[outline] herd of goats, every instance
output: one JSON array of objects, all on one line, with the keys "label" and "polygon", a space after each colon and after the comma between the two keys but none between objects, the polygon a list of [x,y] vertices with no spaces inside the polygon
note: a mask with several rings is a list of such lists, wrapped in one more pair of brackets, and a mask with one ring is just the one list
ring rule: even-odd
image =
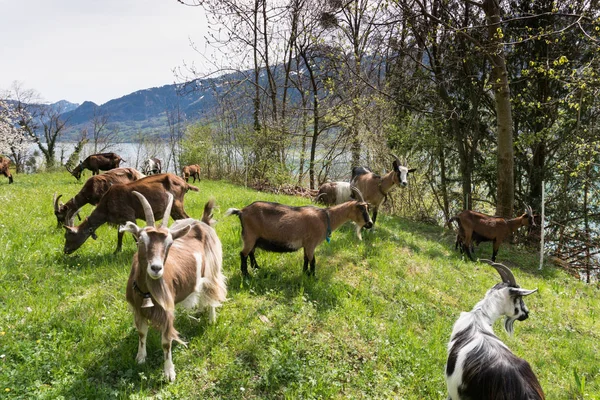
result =
[{"label": "herd of goats", "polygon": [[[160,159],[149,159],[143,164],[142,173],[132,168],[120,168],[121,157],[114,153],[103,153],[90,156],[69,172],[79,180],[84,169],[90,169],[93,174],[74,197],[63,204],[55,193],[53,203],[58,225],[65,228],[65,254],[75,252],[90,236],[96,240],[95,230],[105,223],[119,225],[117,251],[121,250],[123,234],[128,231],[136,238],[138,251],[134,254],[125,296],[132,307],[139,340],[136,362],[143,363],[146,358],[146,341],[149,323],[160,330],[164,357],[164,373],[167,380],[174,381],[176,376],[171,354],[172,340],[182,343],[174,326],[174,304],[208,310],[210,324],[216,321],[216,309],[225,301],[227,293],[226,280],[222,270],[222,246],[214,228],[212,216],[214,200],[206,202],[201,220],[191,219],[184,209],[184,196],[189,190],[198,191],[197,187],[189,184],[189,177],[200,180],[200,166],[192,165],[183,168],[183,177],[168,173],[162,173]],[[447,224],[457,223],[456,247],[473,259],[473,245],[485,241],[493,241],[492,260],[483,260],[497,270],[502,281],[491,288],[470,312],[463,312],[454,325],[448,347],[448,356],[445,370],[449,399],[544,399],[544,393],[529,364],[512,353],[494,333],[492,327],[497,318],[505,316],[504,329],[512,335],[514,321],[528,319],[528,310],[522,298],[537,291],[520,288],[509,268],[494,261],[500,244],[520,227],[535,225],[532,208],[525,206],[525,213],[516,218],[506,219],[466,210],[450,219]],[[392,171],[380,176],[365,167],[353,167],[351,182],[328,182],[321,186],[315,201],[323,203],[328,207],[305,206],[295,207],[277,203],[257,201],[241,209],[229,208],[224,215],[238,215],[242,228],[241,273],[248,278],[247,258],[253,268],[258,268],[254,253],[256,248],[276,252],[292,252],[304,248],[304,273],[315,275],[315,248],[324,241],[329,241],[331,233],[347,221],[355,222],[357,236],[361,240],[361,228],[373,228],[379,208],[395,186],[407,187],[408,175],[415,169],[409,169],[393,154]],[[76,227],[75,218],[86,203],[97,207]],[[12,181],[6,158],[0,157],[0,171]],[[137,226],[136,219],[145,219],[145,227]],[[168,227],[169,216],[176,221]],[[154,222],[162,218],[160,227]]]}]

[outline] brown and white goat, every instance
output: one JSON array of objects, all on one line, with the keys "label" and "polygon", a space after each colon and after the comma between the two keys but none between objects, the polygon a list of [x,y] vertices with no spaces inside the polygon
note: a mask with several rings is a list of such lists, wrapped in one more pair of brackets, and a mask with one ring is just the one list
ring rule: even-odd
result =
[{"label": "brown and white goat", "polygon": [[112,169],[119,168],[120,161],[125,161],[118,154],[110,152],[111,153],[100,153],[91,155],[81,162],[72,170],[66,167],[69,172],[78,180],[80,179],[83,169],[87,169],[91,170],[93,175],[98,175],[100,170],[107,171]]},{"label": "brown and white goat", "polygon": [[174,310],[177,303],[187,308],[208,308],[210,324],[216,322],[216,309],[227,299],[226,279],[222,272],[222,245],[214,229],[210,226],[213,200],[206,203],[202,220],[186,219],[176,221],[169,229],[168,222],[173,196],[167,192],[167,204],[163,205],[164,213],[161,227],[155,227],[155,212],[147,199],[140,193],[132,191],[144,209],[146,226],[142,228],[130,221],[120,228],[120,232],[131,232],[137,240],[138,250],[134,255],[126,290],[126,298],[132,309],[139,338],[138,351],[136,358],[137,363],[144,363],[147,355],[146,344],[149,323],[161,331],[161,341],[164,354],[164,373],[167,380],[174,381],[176,377],[175,369],[172,360],[172,340],[184,344],[174,326]]},{"label": "brown and white goat", "polygon": [[[151,205],[157,218],[162,217],[165,209],[167,194],[171,193],[174,197],[173,207],[170,211],[170,215],[174,220],[189,218],[183,207],[184,197],[188,190],[198,191],[198,188],[190,185],[174,174],[158,174],[125,184],[115,184],[111,186],[88,217],[78,227],[65,226],[65,240],[64,253],[69,254],[76,250],[91,236],[96,239],[95,230],[105,223],[122,225],[128,221],[133,222],[137,219],[141,219],[145,217],[144,211],[133,191],[141,192]],[[121,251],[123,233],[119,231],[116,252]]]},{"label": "brown and white goat", "polygon": [[319,187],[315,202],[322,203],[326,205],[331,205],[340,204],[345,202],[351,200],[352,193],[351,186],[349,182],[338,182],[328,182],[324,183]]},{"label": "brown and white goat", "polygon": [[200,180],[200,173],[201,167],[197,164],[192,164],[194,165],[190,165],[183,167],[182,171],[182,175],[186,182],[188,182],[189,178],[191,177],[193,178],[193,182],[194,184],[197,178],[199,182]]},{"label": "brown and white goat", "polygon": [[462,312],[454,325],[448,347],[448,356],[445,371],[449,400],[485,399],[490,400],[520,399],[541,400],[545,398],[540,383],[528,362],[515,355],[493,332],[493,324],[500,316],[505,316],[504,328],[509,334],[513,333],[514,322],[527,320],[530,312],[522,299],[538,290],[528,290],[520,288],[509,268],[503,265],[485,260],[481,260],[491,264],[498,272],[502,280],[488,291],[483,299],[476,304],[470,312]]},{"label": "brown and white goat", "polygon": [[96,205],[109,188],[114,184],[121,183],[127,183],[141,179],[145,176],[134,168],[119,168],[110,170],[103,174],[92,176],[87,180],[80,191],[72,198],[65,203],[59,202],[62,195],[58,195],[54,194],[53,198],[54,212],[57,219],[57,227],[61,227],[62,225],[73,226],[74,223],[73,218],[81,208],[87,204]]},{"label": "brown and white goat", "polygon": [[409,173],[415,172],[416,168],[409,169],[402,165],[398,157],[392,154],[394,158],[393,165],[393,170],[386,174],[382,177],[372,172],[367,167],[353,167],[352,174],[351,184],[357,188],[363,195],[365,200],[371,207],[373,211],[373,225],[375,224],[379,208],[386,198],[389,192],[397,185],[404,187],[408,185],[407,177]]},{"label": "brown and white goat", "polygon": [[7,157],[0,156],[0,173],[7,177],[9,181],[9,185],[13,183],[13,179],[12,174],[11,174],[9,169],[10,163],[10,159]]},{"label": "brown and white goat", "polygon": [[[269,202],[255,202],[241,209],[230,208],[226,211],[225,216],[234,214],[239,217],[242,227],[243,248],[240,254],[241,258],[241,271],[244,276],[248,276],[247,261],[249,255],[253,269],[259,268],[254,255],[255,248],[276,252],[294,252],[304,247],[304,257],[303,272],[315,275],[315,250],[318,245],[325,240],[329,241],[331,233],[347,221],[351,220],[355,222],[357,234],[361,240],[360,230],[363,226],[369,228],[373,225],[368,212],[368,203],[362,201],[351,201],[325,209],[312,206],[295,207]],[[310,271],[307,269],[310,262]]]},{"label": "brown and white goat", "polygon": [[524,214],[518,217],[512,219],[508,219],[501,217],[487,215],[476,211],[466,210],[448,220],[447,224],[449,227],[452,222],[458,222],[458,232],[456,246],[461,245],[464,252],[466,252],[470,259],[474,260],[472,253],[472,244],[474,241],[478,243],[488,241],[493,241],[493,246],[492,261],[495,261],[499,247],[510,235],[514,233],[522,226],[535,226],[535,222],[533,212],[531,206],[526,206]]}]

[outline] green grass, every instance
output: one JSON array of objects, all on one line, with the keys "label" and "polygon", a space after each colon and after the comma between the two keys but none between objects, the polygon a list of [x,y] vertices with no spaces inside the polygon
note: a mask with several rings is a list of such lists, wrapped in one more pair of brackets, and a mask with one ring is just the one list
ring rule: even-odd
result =
[{"label": "green grass", "polygon": [[[224,245],[224,269],[228,279],[229,299],[219,311],[216,325],[208,325],[206,315],[178,310],[176,326],[189,346],[174,345],[173,357],[178,379],[169,385],[162,377],[162,353],[159,333],[151,328],[146,365],[136,365],[137,337],[125,298],[125,287],[135,246],[131,237],[126,235],[123,252],[115,255],[116,229],[106,225],[97,230],[98,241],[89,240],[74,255],[63,256],[63,230],[57,228],[52,209],[52,194],[56,191],[68,199],[81,188],[67,173],[16,175],[14,185],[0,180],[0,284],[0,398],[82,399],[115,398],[282,399],[287,398],[446,399],[444,372],[447,342],[453,325],[461,311],[469,311],[500,278],[488,265],[464,261],[453,249],[454,235],[446,230],[380,214],[375,232],[364,232],[362,243],[357,240],[350,224],[334,232],[331,243],[318,246],[315,278],[302,275],[302,253],[278,254],[256,251],[260,268],[249,281],[242,279],[239,269],[240,229],[238,217],[222,217],[228,207],[240,208],[257,199],[299,205],[308,203],[305,199],[260,193],[223,182],[200,181],[200,193],[188,192],[185,205],[188,214],[200,218],[205,201],[212,196],[217,200],[216,229]],[[511,267],[522,287],[540,289],[525,300],[531,312],[529,320],[515,323],[515,336],[509,337],[497,322],[495,331],[516,354],[530,361],[549,399],[600,398],[600,304],[597,286],[584,284],[549,265],[537,272],[538,257],[531,250],[502,245],[498,259]],[[489,257],[492,248],[483,244],[478,254]],[[92,210],[88,205],[82,214],[86,215]]]}]

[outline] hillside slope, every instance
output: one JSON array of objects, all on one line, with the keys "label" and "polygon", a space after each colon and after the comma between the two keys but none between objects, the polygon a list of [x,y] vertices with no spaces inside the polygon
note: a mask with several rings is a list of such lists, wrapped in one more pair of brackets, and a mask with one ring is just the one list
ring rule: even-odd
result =
[{"label": "hillside slope", "polygon": [[[350,224],[333,233],[331,243],[317,247],[315,279],[302,275],[302,253],[279,254],[255,252],[260,267],[249,280],[243,280],[239,271],[240,229],[238,217],[222,217],[229,207],[240,208],[258,199],[298,205],[307,204],[306,199],[264,194],[222,182],[200,181],[200,193],[187,193],[184,206],[189,214],[200,218],[204,203],[213,196],[220,208],[215,213],[217,231],[223,243],[225,273],[228,278],[229,300],[218,312],[217,324],[210,326],[204,313],[179,312],[175,325],[189,347],[176,345],[172,356],[178,376],[175,384],[166,384],[162,377],[162,353],[158,331],[150,330],[147,364],[136,365],[137,335],[123,294],[135,245],[127,236],[123,253],[115,255],[116,229],[105,225],[97,231],[98,241],[89,240],[73,255],[63,256],[63,230],[57,229],[51,202],[53,192],[62,193],[67,200],[81,188],[66,173],[17,175],[12,186],[0,180],[0,197],[5,205],[1,210],[0,250],[0,372],[1,392],[9,398],[210,398],[223,399],[356,398],[446,399],[444,372],[447,343],[454,321],[483,297],[500,278],[489,265],[464,261],[453,249],[454,235],[449,231],[380,214],[375,232],[367,232],[359,243]],[[531,312],[528,320],[515,323],[515,336],[509,337],[497,322],[495,331],[517,355],[529,360],[549,399],[599,398],[600,394],[599,287],[586,285],[549,265],[537,272],[538,256],[529,250],[503,245],[498,259],[511,267],[521,287],[540,289],[525,300]],[[491,248],[482,244],[480,253],[489,256]],[[92,207],[85,207],[82,214],[88,215]]]}]

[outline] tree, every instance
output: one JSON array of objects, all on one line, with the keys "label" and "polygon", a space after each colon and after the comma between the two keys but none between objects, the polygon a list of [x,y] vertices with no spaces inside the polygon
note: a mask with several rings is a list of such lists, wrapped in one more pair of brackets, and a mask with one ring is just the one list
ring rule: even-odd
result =
[{"label": "tree", "polygon": [[31,142],[23,129],[19,124],[19,120],[28,119],[24,109],[21,113],[17,112],[11,104],[4,100],[0,99],[0,154],[8,155],[16,166],[17,172],[22,172],[28,153],[29,146]]}]

